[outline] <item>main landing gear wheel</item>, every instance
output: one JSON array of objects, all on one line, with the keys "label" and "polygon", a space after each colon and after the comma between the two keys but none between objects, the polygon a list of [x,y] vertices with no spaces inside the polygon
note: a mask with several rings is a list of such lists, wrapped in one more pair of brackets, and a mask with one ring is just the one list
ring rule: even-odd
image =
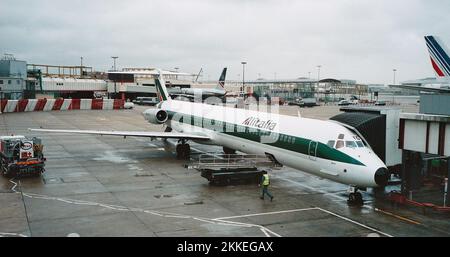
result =
[{"label": "main landing gear wheel", "polygon": [[364,203],[362,196],[362,195],[358,190],[356,187],[350,187],[349,192],[348,200],[347,201],[348,205],[358,206],[362,206]]},{"label": "main landing gear wheel", "polygon": [[236,150],[229,148],[224,146],[223,148],[223,152],[226,154],[232,155],[230,154],[236,154]]},{"label": "main landing gear wheel", "polygon": [[176,148],[177,158],[180,159],[189,159],[190,157],[190,145],[185,143],[181,144],[177,144]]},{"label": "main landing gear wheel", "polygon": [[362,206],[364,203],[362,196],[362,194],[358,192],[354,192],[356,193],[350,193],[347,202],[350,205],[358,206]]}]

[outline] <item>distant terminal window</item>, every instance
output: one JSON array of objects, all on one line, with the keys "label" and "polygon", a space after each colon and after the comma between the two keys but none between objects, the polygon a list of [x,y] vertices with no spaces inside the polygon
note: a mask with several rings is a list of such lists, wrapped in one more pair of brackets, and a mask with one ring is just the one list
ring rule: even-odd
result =
[{"label": "distant terminal window", "polygon": [[344,141],[340,140],[338,140],[336,144],[336,149],[338,149],[344,147]]},{"label": "distant terminal window", "polygon": [[20,80],[16,80],[16,83],[19,84],[20,84]]},{"label": "distant terminal window", "polygon": [[8,80],[8,84],[11,84],[11,80]]},{"label": "distant terminal window", "polygon": [[0,80],[0,84],[3,84],[3,80]]},{"label": "distant terminal window", "polygon": [[335,143],[335,140],[329,140],[327,143],[327,145],[332,148],[333,148]]}]

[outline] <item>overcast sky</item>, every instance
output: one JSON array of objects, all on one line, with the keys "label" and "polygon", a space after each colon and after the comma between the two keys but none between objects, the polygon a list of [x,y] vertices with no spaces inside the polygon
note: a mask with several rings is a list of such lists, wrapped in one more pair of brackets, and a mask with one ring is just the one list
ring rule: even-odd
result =
[{"label": "overcast sky", "polygon": [[446,0],[307,0],[297,1],[279,0],[275,1],[263,0],[185,0],[175,1],[161,0],[125,1],[45,1],[0,0],[0,53],[12,53],[18,58],[30,63],[64,65],[78,65],[83,55],[85,64],[101,71],[109,70],[113,64],[111,56],[119,56],[118,67],[157,67],[168,69],[179,67],[181,71],[196,73],[203,67],[205,79],[217,79],[223,66],[229,68],[227,79],[242,79],[242,60],[247,61],[245,76],[246,80],[261,77],[268,79],[307,77],[310,71],[312,78],[317,78],[317,65],[321,65],[320,78],[354,79],[362,83],[393,83],[393,68],[397,69],[397,81],[434,76],[424,41],[423,35],[437,35],[450,47],[450,1]]}]

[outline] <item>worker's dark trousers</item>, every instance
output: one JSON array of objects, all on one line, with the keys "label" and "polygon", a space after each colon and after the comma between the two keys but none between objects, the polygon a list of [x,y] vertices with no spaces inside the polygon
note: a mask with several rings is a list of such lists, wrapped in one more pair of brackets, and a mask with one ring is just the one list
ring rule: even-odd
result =
[{"label": "worker's dark trousers", "polygon": [[271,198],[273,197],[272,195],[268,190],[268,186],[266,185],[264,185],[262,189],[262,196],[260,197],[264,198],[265,193],[266,194]]}]

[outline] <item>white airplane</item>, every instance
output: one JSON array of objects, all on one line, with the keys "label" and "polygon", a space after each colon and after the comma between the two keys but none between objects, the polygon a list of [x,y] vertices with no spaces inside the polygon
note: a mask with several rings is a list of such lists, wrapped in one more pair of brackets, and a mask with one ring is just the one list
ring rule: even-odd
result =
[{"label": "white airplane", "polygon": [[418,90],[426,92],[431,92],[450,93],[450,61],[449,52],[439,38],[432,36],[424,36],[425,40],[428,51],[430,56],[431,64],[436,74],[436,78],[429,78],[414,80],[405,81],[400,84],[402,85],[390,85],[390,87]]},{"label": "white airplane", "polygon": [[217,86],[214,88],[182,88],[180,89],[181,93],[174,92],[176,91],[172,92],[169,91],[170,95],[173,96],[178,97],[176,96],[184,97],[193,98],[196,96],[201,96],[204,98],[213,96],[217,97],[221,97],[225,96],[227,92],[226,91],[224,87],[225,85],[225,81],[227,69],[227,67],[225,67],[222,72],[219,78]]},{"label": "white airplane", "polygon": [[188,157],[190,152],[189,140],[204,144],[220,145],[224,147],[224,151],[228,153],[231,149],[251,154],[264,154],[281,164],[334,181],[349,185],[352,190],[349,196],[349,203],[362,203],[362,197],[358,190],[373,187],[386,186],[389,176],[387,167],[373,151],[368,144],[358,132],[350,127],[333,121],[326,121],[241,109],[171,99],[161,75],[155,81],[158,94],[162,101],[153,109],[148,109],[143,112],[144,118],[150,123],[167,125],[171,132],[152,132],[73,130],[39,129],[29,129],[33,131],[71,133],[159,138],[174,138],[179,139],[176,149],[178,157]]}]

